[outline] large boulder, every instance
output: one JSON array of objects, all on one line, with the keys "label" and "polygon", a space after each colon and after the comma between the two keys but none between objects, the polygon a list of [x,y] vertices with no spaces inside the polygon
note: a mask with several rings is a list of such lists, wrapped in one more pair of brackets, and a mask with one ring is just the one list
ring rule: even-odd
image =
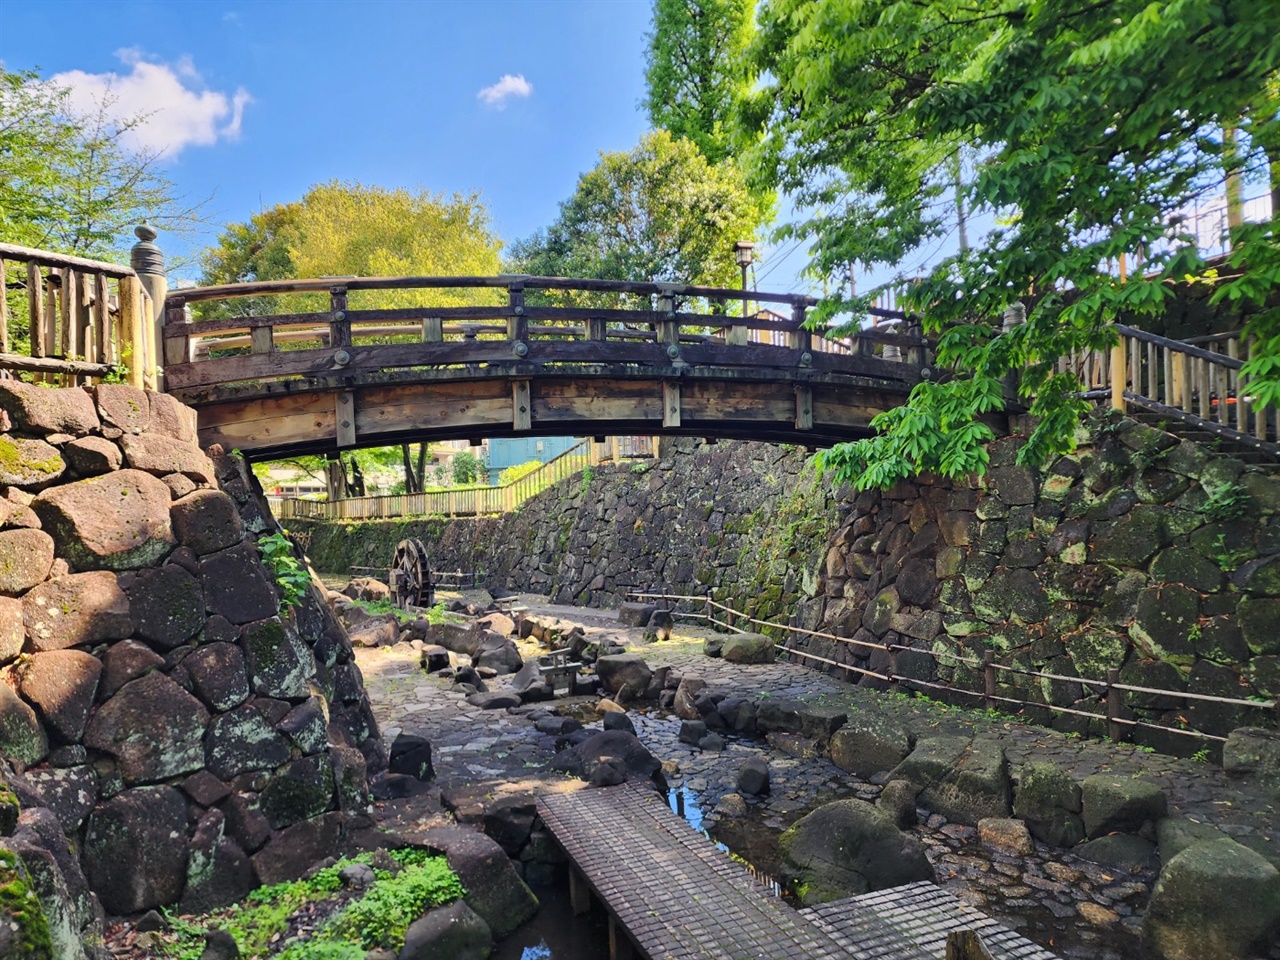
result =
[{"label": "large boulder", "polygon": [[514,642],[499,634],[488,631],[483,631],[476,644],[473,655],[473,665],[478,668],[483,667],[493,669],[500,675],[515,673],[519,671],[523,665],[523,660]]},{"label": "large boulder", "polygon": [[240,705],[251,695],[244,658],[240,648],[236,644],[225,642],[212,642],[199,647],[183,659],[182,666],[192,683],[193,690],[211,710],[224,711]]},{"label": "large boulder", "polygon": [[538,912],[538,900],[517,874],[511,861],[498,843],[483,833],[460,827],[436,827],[423,832],[423,841],[431,847],[444,852],[450,869],[457,874],[467,892],[465,901],[489,926],[494,937],[500,941]]},{"label": "large boulder", "polygon": [[289,760],[291,754],[289,742],[254,707],[246,705],[218,715],[209,726],[204,742],[204,751],[208,769],[217,777],[227,780],[246,772],[273,769]]},{"label": "large boulder", "polygon": [[1011,789],[1007,760],[1003,748],[995,741],[978,738],[944,736],[919,740],[911,754],[891,772],[892,779],[905,779],[920,789],[919,804],[958,823],[976,826],[981,819],[1009,817]]},{"label": "large boulder", "polygon": [[77,743],[82,736],[90,707],[93,703],[102,670],[101,660],[89,654],[75,650],[56,650],[32,654],[19,668],[19,690],[23,697],[38,710],[47,731],[59,743]]},{"label": "large boulder", "polygon": [[174,502],[171,507],[171,523],[179,542],[201,556],[221,551],[239,543],[243,535],[242,523],[234,501],[226,494],[216,490],[197,490]]},{"label": "large boulder", "polygon": [[450,960],[487,960],[492,951],[493,939],[489,925],[462,900],[429,910],[409,926],[396,960],[438,960],[446,957]]},{"label": "large boulder", "polygon": [[862,778],[868,778],[876,773],[893,769],[910,753],[911,738],[906,729],[894,721],[881,715],[870,713],[856,712],[832,735],[829,748],[832,761],[842,769]]},{"label": "large boulder", "polygon": [[15,598],[0,596],[0,664],[9,663],[21,653],[25,640],[25,630],[23,620],[23,610],[21,601]]},{"label": "large boulder", "polygon": [[32,507],[55,542],[58,556],[65,559],[74,570],[127,570],[150,566],[167,555],[177,545],[170,523],[170,490],[164,482],[142,471],[127,469],[49,489],[32,501]]},{"label": "large boulder", "polygon": [[826,742],[847,720],[847,712],[836,706],[791,699],[767,697],[756,702],[756,726],[760,733],[776,732],[797,734],[808,739]]},{"label": "large boulder", "polygon": [[1167,960],[1244,960],[1274,944],[1280,931],[1280,871],[1261,855],[1232,840],[1226,838],[1192,845],[1166,863],[1152,892],[1150,904],[1143,921],[1143,938],[1154,954]]},{"label": "large boulder", "polygon": [[651,618],[657,609],[656,605],[636,602],[625,602],[620,605],[618,613],[618,619],[621,624],[632,627],[644,627],[648,625]]},{"label": "large boulder", "polygon": [[187,875],[187,820],[186,805],[180,792],[168,786],[150,786],[125,790],[96,808],[89,818],[85,836],[84,857],[88,879],[108,912],[114,914],[131,914],[173,902],[181,895]]},{"label": "large boulder", "polygon": [[1083,822],[1087,837],[1094,838],[1113,832],[1137,833],[1146,822],[1156,823],[1166,815],[1167,799],[1162,790],[1145,780],[1114,774],[1096,774],[1085,779],[1081,785]]},{"label": "large boulder", "polygon": [[1280,732],[1254,727],[1242,727],[1232,731],[1223,747],[1223,770],[1229,777],[1256,777],[1262,784],[1280,791]]},{"label": "large boulder", "polygon": [[14,596],[21,594],[42,582],[48,575],[53,564],[55,549],[53,540],[41,530],[25,528],[0,531],[0,594]]},{"label": "large boulder", "polygon": [[[270,836],[270,840],[251,858],[254,871],[259,881],[264,884],[273,884],[297,879],[316,863],[329,857],[342,855],[346,817],[341,812],[331,811],[322,815],[298,822]],[[264,820],[257,829],[267,827]],[[232,819],[228,811],[229,829]]]},{"label": "large boulder", "polygon": [[222,616],[232,624],[244,624],[272,617],[278,612],[279,604],[274,587],[267,577],[256,547],[251,543],[242,543],[205,556],[199,562],[199,570],[208,612]]},{"label": "large boulder", "polygon": [[111,754],[116,758],[123,779],[128,784],[153,782],[196,770],[206,765],[203,738],[210,715],[202,703],[166,676],[158,672],[148,674],[129,683],[99,708],[90,720],[84,736],[85,745]]},{"label": "large boulder", "polygon": [[652,670],[639,655],[632,654],[605,655],[597,659],[595,669],[606,691],[618,695],[622,701],[642,697],[652,677]]},{"label": "large boulder", "polygon": [[706,688],[707,684],[702,678],[692,675],[682,677],[676,689],[673,704],[673,710],[681,719],[696,720],[701,719],[701,714],[696,705],[699,694]]},{"label": "large boulder", "polygon": [[158,477],[178,473],[197,483],[212,485],[214,481],[214,468],[208,457],[196,446],[157,433],[133,434],[126,433],[121,437],[120,442],[127,466],[150,473]]},{"label": "large boulder", "polygon": [[720,655],[727,662],[742,664],[755,664],[772,663],[775,658],[775,645],[773,640],[765,635],[754,633],[742,633],[725,636],[721,645]]},{"label": "large boulder", "polygon": [[285,699],[300,699],[310,695],[310,684],[317,670],[314,654],[298,636],[292,625],[274,617],[245,626],[241,633],[252,687],[260,695]]},{"label": "large boulder", "polygon": [[11,485],[32,490],[41,489],[50,485],[63,475],[66,465],[57,448],[41,440],[16,438],[0,433],[0,485]]},{"label": "large boulder", "polygon": [[34,710],[17,695],[7,684],[0,682],[0,754],[29,766],[40,761],[48,752],[48,740]]},{"label": "large boulder", "polygon": [[0,381],[0,410],[8,414],[15,429],[20,432],[39,435],[60,434],[82,435],[96,430],[100,424],[92,399],[86,391],[77,387],[50,389],[14,380]]},{"label": "large boulder", "polygon": [[334,790],[332,766],[327,755],[318,754],[297,760],[282,767],[271,777],[259,796],[259,807],[273,829],[282,829],[296,823],[322,814],[331,804]]},{"label": "large boulder", "polygon": [[59,577],[41,584],[23,597],[23,619],[34,650],[38,652],[91,644],[106,640],[125,639],[133,633],[133,624],[128,597],[120,587],[116,574],[109,571],[94,571]]},{"label": "large boulder", "polygon": [[1045,843],[1060,847],[1071,847],[1083,840],[1085,833],[1080,813],[1082,808],[1081,787],[1055,763],[1044,761],[1033,761],[1025,764],[1021,769],[1013,809],[1015,816],[1025,821],[1032,835]]},{"label": "large boulder", "polygon": [[208,810],[200,819],[190,839],[187,876],[180,909],[184,913],[202,913],[237,902],[243,898],[253,886],[252,865],[248,857],[235,841],[225,835],[225,816],[220,810]]},{"label": "large boulder", "polygon": [[934,874],[920,842],[899,830],[885,812],[862,800],[848,799],[825,804],[799,820],[781,836],[784,879],[792,885],[806,906],[922,880],[934,880]]},{"label": "large boulder", "polygon": [[103,424],[116,427],[127,433],[138,434],[146,431],[150,424],[150,407],[146,392],[136,387],[124,384],[100,384],[93,388],[93,393],[97,411]]},{"label": "large boulder", "polygon": [[135,625],[135,635],[162,650],[170,650],[189,640],[203,627],[206,618],[204,599],[199,583],[188,571],[174,563],[158,568],[139,572],[128,591],[131,615]]},{"label": "large boulder", "polygon": [[578,744],[562,751],[550,763],[551,769],[564,771],[589,782],[600,765],[611,765],[622,771],[626,780],[639,781],[650,779],[665,793],[666,785],[660,763],[634,735],[620,730],[609,730],[593,734]]}]

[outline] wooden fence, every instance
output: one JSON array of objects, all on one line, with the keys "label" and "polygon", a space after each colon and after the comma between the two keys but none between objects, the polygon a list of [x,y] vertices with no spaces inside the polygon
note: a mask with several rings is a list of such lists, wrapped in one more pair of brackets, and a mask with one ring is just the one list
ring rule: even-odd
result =
[{"label": "wooden fence", "polygon": [[[1029,707],[1106,723],[1107,736],[1118,743],[1129,729],[1142,728],[1220,743],[1227,738],[1190,728],[1170,727],[1123,716],[1124,694],[1131,693],[1261,710],[1260,719],[1280,720],[1280,700],[1258,701],[1132,685],[1119,682],[1119,669],[1109,669],[1106,681],[1041,672],[997,663],[993,650],[986,650],[981,660],[956,653],[937,654],[936,659],[948,666],[961,665],[981,672],[984,687],[981,691],[897,674],[897,653],[919,649],[900,644],[870,642],[755,618],[707,596],[630,592],[629,599],[698,605],[699,609],[676,610],[680,615],[702,620],[727,629],[743,632],[739,624],[782,631],[784,635],[816,638],[888,654],[890,666],[885,673],[834,660],[781,643],[775,644],[780,651],[861,677],[868,676],[884,682],[904,685],[914,689],[960,694],[974,699],[984,707],[1014,706],[1020,709]],[[1018,675],[1039,680],[1080,685],[1097,693],[1100,712],[1024,700],[998,694],[998,681],[1001,674]]]},{"label": "wooden fence", "polygon": [[150,355],[147,318],[150,312],[143,285],[132,269],[115,264],[0,243],[0,321],[0,371],[26,371],[49,383],[78,383],[127,373],[128,382],[141,388],[155,389],[155,361]]},{"label": "wooden fence", "polygon": [[1192,342],[1175,341],[1123,325],[1116,325],[1118,342],[1110,352],[1092,351],[1058,361],[1060,370],[1074,372],[1081,380],[1087,395],[1110,398],[1113,407],[1122,410],[1132,404],[1273,454],[1280,453],[1280,425],[1276,409],[1255,404],[1241,370],[1252,344],[1243,344],[1238,333],[1222,334]]},{"label": "wooden fence", "polygon": [[335,520],[361,520],[419,516],[468,517],[495,515],[514,511],[520,504],[554,484],[598,463],[598,457],[591,441],[585,439],[527,475],[505,485],[468,487],[421,493],[366,497],[327,501],[315,501],[289,498],[272,502],[277,516],[281,521],[296,518]]}]

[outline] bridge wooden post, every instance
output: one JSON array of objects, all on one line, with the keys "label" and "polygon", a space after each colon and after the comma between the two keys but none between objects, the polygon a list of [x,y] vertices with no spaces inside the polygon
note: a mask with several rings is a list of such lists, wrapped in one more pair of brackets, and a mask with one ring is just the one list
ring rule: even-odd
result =
[{"label": "bridge wooden post", "polygon": [[802,303],[793,304],[792,319],[796,327],[789,334],[789,345],[792,350],[802,352],[809,352],[811,348],[811,332],[804,327],[806,312],[806,306]]},{"label": "bridge wooden post", "polygon": [[335,350],[349,348],[352,344],[351,325],[347,315],[347,287],[343,285],[336,285],[330,288],[330,308],[331,312],[330,329],[330,347]]},{"label": "bridge wooden post", "polygon": [[813,410],[812,387],[807,384],[797,384],[795,388],[796,410],[794,425],[796,430],[813,430]]},{"label": "bridge wooden post", "polygon": [[509,305],[512,312],[507,321],[508,333],[508,339],[514,342],[528,340],[528,320],[525,310],[525,291],[522,283],[513,283],[508,286]]},{"label": "bridge wooden post", "polygon": [[427,317],[422,319],[422,340],[426,343],[436,343],[443,342],[443,320],[439,317]]},{"label": "bridge wooden post", "polygon": [[590,911],[590,891],[585,879],[576,867],[570,864],[569,868],[570,898],[571,908],[575,916],[584,915]]},{"label": "bridge wooden post", "polygon": [[[664,344],[673,345],[679,350],[679,325],[675,318],[674,303],[674,298],[669,292],[665,292],[658,297],[658,311],[661,316],[659,327],[659,342]],[[673,360],[678,358],[673,356]]]},{"label": "bridge wooden post", "polygon": [[[187,363],[194,359],[191,340],[187,332],[188,325],[185,306],[181,301],[166,301],[166,306],[163,333],[163,361],[165,366]],[[271,327],[267,329],[269,335]]]},{"label": "bridge wooden post", "polygon": [[608,927],[610,960],[632,960],[633,953],[630,941],[625,932],[621,930],[618,923],[612,914],[610,913]]}]

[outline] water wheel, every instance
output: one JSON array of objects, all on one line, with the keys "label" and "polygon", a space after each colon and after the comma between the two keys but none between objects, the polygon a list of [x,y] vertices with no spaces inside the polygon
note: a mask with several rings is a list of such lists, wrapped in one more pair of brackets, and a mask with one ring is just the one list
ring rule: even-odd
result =
[{"label": "water wheel", "polygon": [[393,593],[393,601],[399,607],[404,608],[409,606],[430,607],[434,602],[434,592],[427,551],[420,539],[408,539],[398,542],[393,558],[389,577]]}]

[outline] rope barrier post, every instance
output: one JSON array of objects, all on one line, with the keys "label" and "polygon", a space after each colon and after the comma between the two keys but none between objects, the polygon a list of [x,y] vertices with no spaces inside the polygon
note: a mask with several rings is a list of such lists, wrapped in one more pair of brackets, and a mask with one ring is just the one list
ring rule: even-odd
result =
[{"label": "rope barrier post", "polygon": [[889,664],[888,675],[888,680],[891,684],[896,683],[898,675],[898,662],[897,651],[894,644],[885,641],[884,647],[888,655]]},{"label": "rope barrier post", "polygon": [[1121,738],[1120,725],[1119,721],[1122,703],[1121,699],[1122,693],[1116,686],[1119,682],[1119,668],[1110,668],[1107,672],[1106,701],[1108,737],[1114,742],[1119,742]]},{"label": "rope barrier post", "polygon": [[711,592],[709,589],[705,594],[703,607],[705,616],[708,622],[710,622],[712,607],[711,608],[712,598]]},{"label": "rope barrier post", "polygon": [[987,649],[983,653],[983,666],[984,688],[983,701],[985,706],[990,707],[996,694],[996,675],[993,650]]}]

